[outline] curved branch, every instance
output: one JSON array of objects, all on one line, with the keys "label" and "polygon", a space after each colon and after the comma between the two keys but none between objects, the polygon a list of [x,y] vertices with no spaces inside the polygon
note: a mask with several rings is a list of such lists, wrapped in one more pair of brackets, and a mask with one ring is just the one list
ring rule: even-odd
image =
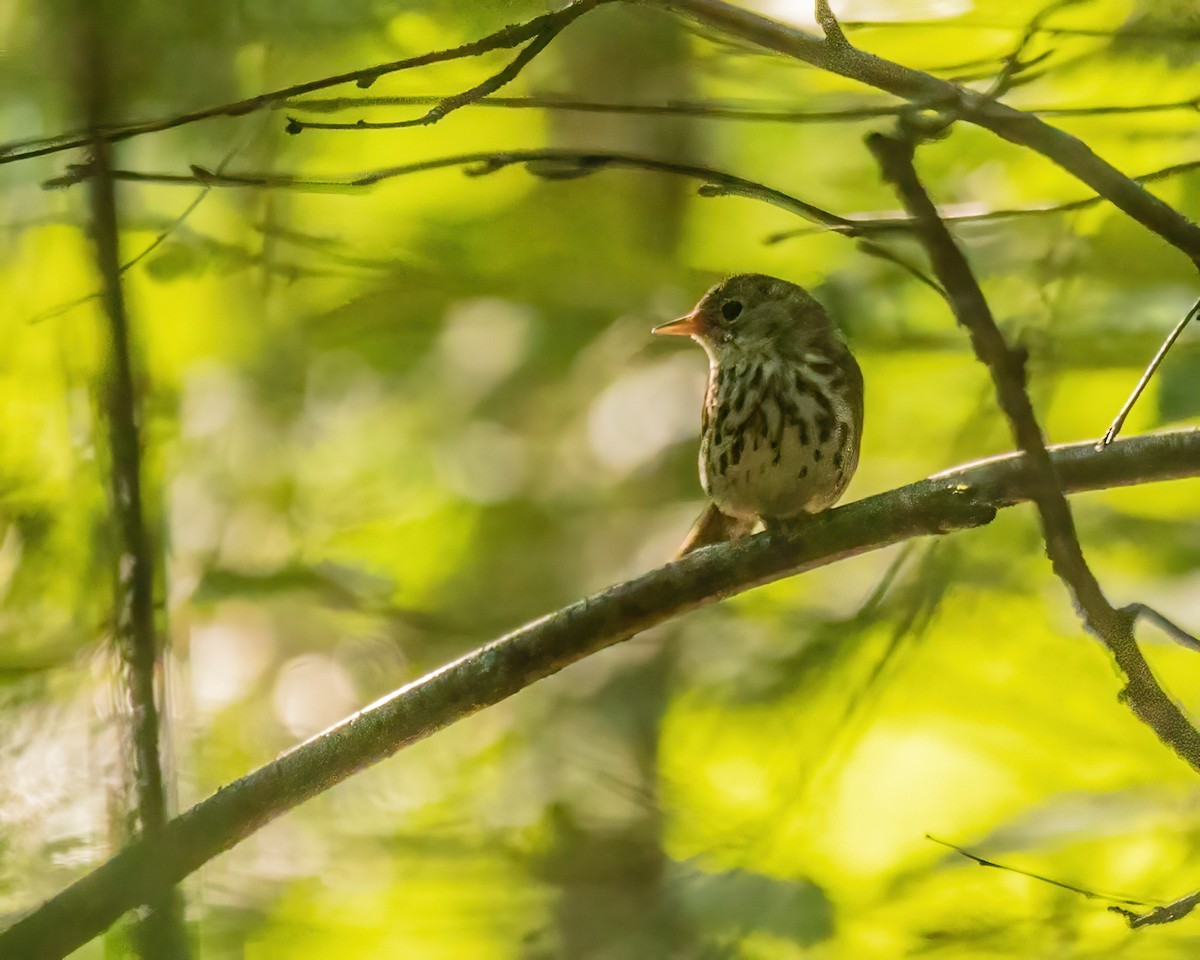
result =
[{"label": "curved branch", "polygon": [[[583,100],[557,95],[531,95],[527,96],[487,96],[469,103],[470,107],[652,116],[678,116],[699,119],[792,124],[849,122],[897,115],[912,108],[905,102],[887,104],[865,105],[832,110],[814,110],[787,106],[778,102],[672,100],[658,104]],[[444,101],[446,96],[403,96],[326,97],[291,100],[273,104],[277,108],[322,113],[394,106],[435,106]],[[1102,104],[1080,107],[1028,107],[1025,112],[1038,116],[1102,116],[1185,111],[1200,112],[1200,96],[1186,99],[1139,104]],[[412,125],[412,121],[379,121],[325,122],[297,120],[304,129],[352,130],[383,130]]]},{"label": "curved branch", "polygon": [[[969,224],[1052,215],[1074,212],[1092,207],[1104,202],[1106,198],[1096,194],[1091,196],[1068,201],[1031,206],[973,212],[954,212],[968,205],[943,206],[938,208],[939,216],[944,223]],[[906,215],[871,213],[854,213],[843,218],[856,226],[863,235],[912,231],[913,221]],[[1200,168],[1200,161],[1193,160],[1175,164],[1131,177],[1135,181],[1142,184],[1168,179]],[[764,242],[775,243],[818,232],[813,228],[799,228],[769,235]]]},{"label": "curved branch", "polygon": [[989,130],[1003,139],[1038,152],[1084,182],[1110,202],[1190,257],[1194,263],[1200,263],[1200,227],[1145,189],[1095,153],[1085,142],[1030,114],[1005,105],[981,94],[857,49],[848,43],[832,43],[721,0],[632,0],[643,5],[668,9],[729,35],[909,100],[918,106],[948,111],[957,117]]},{"label": "curved branch", "polygon": [[[143,405],[138,383],[131,319],[121,279],[120,223],[110,144],[98,139],[92,146],[94,175],[89,182],[90,225],[104,319],[104,356],[95,380],[101,419],[107,438],[107,491],[111,516],[113,599],[112,645],[121,667],[115,691],[122,719],[121,731],[125,756],[124,834],[152,841],[162,835],[169,816],[162,744],[163,728],[158,678],[162,662],[162,644],[155,612],[156,556],[155,539],[146,509],[146,473],[142,450]],[[149,908],[134,929],[135,953],[144,960],[186,960],[191,954],[185,931],[183,899],[175,886],[162,886],[146,900]],[[97,128],[109,111],[110,47],[104,41],[95,7],[83,21],[86,72],[79,90],[90,128]]]},{"label": "curved branch", "polygon": [[[344,178],[316,179],[269,173],[224,174],[193,165],[189,175],[114,170],[111,175],[118,180],[171,185],[242,187],[328,191],[368,188],[398,176],[463,166],[468,176],[485,176],[515,165],[524,165],[528,173],[547,180],[573,179],[611,168],[637,169],[678,175],[702,182],[700,191],[704,196],[733,195],[760,200],[822,225],[826,229],[856,237],[860,231],[855,223],[798,198],[755,181],[710,168],[633,154],[546,148],[462,154],[371,171]],[[90,176],[90,167],[79,167],[42,185],[50,189],[70,186]]]},{"label": "curved branch", "polygon": [[110,143],[218,117],[239,117],[277,104],[291,98],[352,82],[365,89],[383,76],[432,64],[471,57],[496,50],[512,48],[545,35],[553,36],[567,24],[596,6],[613,0],[574,0],[566,6],[523,23],[509,25],[476,41],[391,62],[301,83],[243,99],[153,120],[106,127],[83,133],[66,133],[37,140],[28,140],[0,145],[0,165],[90,146],[97,136]]},{"label": "curved branch", "polygon": [[879,163],[885,179],[892,183],[901,197],[959,324],[967,330],[976,356],[989,370],[999,405],[1026,462],[1031,496],[1038,512],[1047,553],[1054,571],[1069,591],[1087,630],[1108,647],[1127,682],[1123,694],[1132,711],[1184,760],[1200,772],[1200,733],[1181,709],[1158,684],[1137,645],[1134,634],[1135,614],[1128,608],[1118,611],[1109,601],[1084,556],[1067,498],[1044,439],[1026,388],[1024,352],[1009,347],[964,254],[960,250],[918,178],[913,165],[914,143],[878,133],[867,137],[867,145]]},{"label": "curved branch", "polygon": [[[925,109],[944,109],[1009,141],[1037,151],[1092,187],[1100,195],[1189,256],[1195,262],[1200,261],[1200,228],[1094,153],[1085,143],[1035,116],[933,76],[860,51],[843,38],[835,44],[719,0],[627,0],[638,4],[670,9],[727,34],[888,92]],[[219,116],[235,117],[278,105],[289,99],[350,82],[366,87],[381,75],[520,45],[557,29],[591,9],[613,0],[576,0],[560,10],[503,29],[477,41],[389,63],[303,83],[237,101],[169,117],[105,129],[99,133],[110,142],[168,129]],[[88,146],[93,136],[68,133],[40,140],[0,145],[0,164]],[[1168,106],[1196,106],[1194,100]]]},{"label": "curved branch", "polygon": [[[989,523],[997,509],[1029,499],[1032,489],[1022,455],[1010,454],[971,464],[807,518],[795,537],[763,535],[709,547],[543,617],[402,688],[214,794],[168,824],[158,840],[135,842],[0,935],[0,955],[33,960],[59,959],[100,933],[121,915],[167,885],[174,884],[273,819],[363,769],[457,721],[497,703],[541,679],[652,626],[753,587],[917,537],[936,535]],[[1091,442],[1056,448],[1051,453],[1064,489],[1074,492],[1200,475],[1200,428],[1121,440],[1100,454]]]},{"label": "curved branch", "polygon": [[1121,430],[1128,415],[1165,357],[1185,328],[1200,312],[1200,301],[1198,299],[1168,335],[1148,365],[1131,393],[1099,442],[1098,447],[1102,449],[1113,441]]},{"label": "curved branch", "polygon": [[[574,112],[649,116],[678,116],[701,119],[789,123],[834,123],[894,116],[910,107],[904,103],[864,106],[837,110],[817,111],[777,106],[773,108],[700,101],[671,101],[660,104],[649,104],[577,100],[560,96],[488,97],[472,101],[468,106],[489,108],[554,110]],[[317,98],[289,101],[280,105],[285,108],[321,113],[332,113],[342,110],[398,106],[437,105],[445,98],[424,96],[391,96],[387,97],[347,97]],[[413,125],[411,121],[378,121],[328,122],[303,120],[289,117],[289,128],[335,130],[384,130]]]},{"label": "curved branch", "polygon": [[[421,116],[394,123],[395,127],[411,127],[429,125],[440,121],[449,113],[476,102],[508,84],[562,32],[569,24],[595,6],[598,0],[580,0],[564,10],[533,37],[525,47],[504,68],[468,90],[440,99]],[[295,118],[289,116],[286,131],[294,136],[310,126]],[[359,86],[367,86],[375,81],[373,76],[368,80],[359,80]]]}]

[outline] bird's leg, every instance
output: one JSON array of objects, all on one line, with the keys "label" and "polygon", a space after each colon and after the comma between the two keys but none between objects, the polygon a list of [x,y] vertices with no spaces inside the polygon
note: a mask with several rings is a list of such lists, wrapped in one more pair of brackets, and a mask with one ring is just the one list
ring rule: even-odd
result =
[{"label": "bird's leg", "polygon": [[808,515],[801,515],[785,518],[773,518],[763,517],[762,522],[765,530],[769,537],[774,538],[791,539],[797,536],[802,529]]},{"label": "bird's leg", "polygon": [[743,518],[735,518],[722,513],[711,501],[691,528],[687,537],[676,553],[673,559],[677,559],[701,547],[728,540],[738,539],[749,534],[752,530],[754,521]]}]

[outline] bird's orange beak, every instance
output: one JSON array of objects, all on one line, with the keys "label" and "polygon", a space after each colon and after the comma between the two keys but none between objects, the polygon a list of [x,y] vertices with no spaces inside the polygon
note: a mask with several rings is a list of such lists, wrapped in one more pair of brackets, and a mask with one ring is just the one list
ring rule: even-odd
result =
[{"label": "bird's orange beak", "polygon": [[667,335],[693,336],[701,332],[701,323],[698,309],[684,316],[652,328],[652,334]]}]

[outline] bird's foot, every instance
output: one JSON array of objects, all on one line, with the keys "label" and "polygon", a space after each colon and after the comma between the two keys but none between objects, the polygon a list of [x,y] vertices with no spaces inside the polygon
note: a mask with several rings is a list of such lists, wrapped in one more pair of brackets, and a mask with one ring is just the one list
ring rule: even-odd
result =
[{"label": "bird's foot", "polygon": [[807,517],[803,515],[797,517],[781,518],[762,518],[763,527],[767,535],[772,539],[792,540],[798,537],[802,530]]}]

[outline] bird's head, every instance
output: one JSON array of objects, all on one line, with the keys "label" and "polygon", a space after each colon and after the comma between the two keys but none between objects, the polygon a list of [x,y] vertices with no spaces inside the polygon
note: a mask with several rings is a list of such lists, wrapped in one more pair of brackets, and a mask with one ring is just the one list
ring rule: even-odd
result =
[{"label": "bird's head", "polygon": [[689,314],[652,329],[657,334],[690,336],[702,345],[714,362],[746,355],[776,356],[802,352],[806,346],[823,343],[835,334],[831,321],[820,304],[804,289],[787,281],[759,274],[740,274],[728,278],[710,288]]}]

